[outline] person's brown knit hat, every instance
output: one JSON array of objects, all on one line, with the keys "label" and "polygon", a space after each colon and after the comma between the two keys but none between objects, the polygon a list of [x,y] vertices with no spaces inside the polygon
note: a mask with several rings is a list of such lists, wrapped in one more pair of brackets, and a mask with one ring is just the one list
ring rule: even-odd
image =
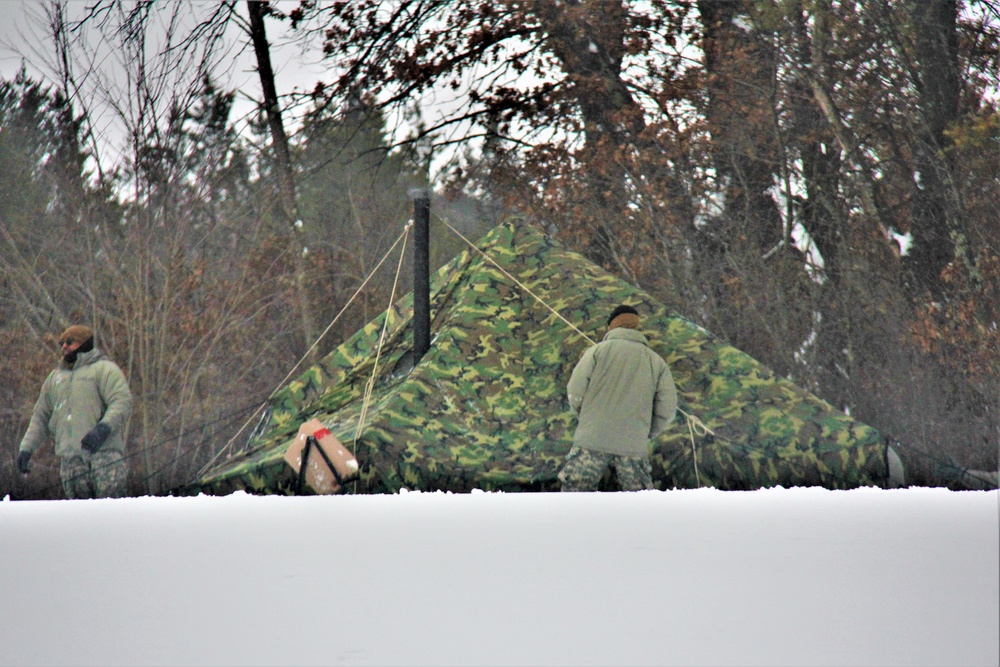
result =
[{"label": "person's brown knit hat", "polygon": [[640,323],[638,313],[633,307],[625,305],[620,305],[614,309],[608,319],[608,327],[609,331],[620,327],[632,329],[638,329]]},{"label": "person's brown knit hat", "polygon": [[70,340],[74,342],[82,344],[94,337],[93,330],[85,325],[72,325],[65,330],[60,336],[59,341]]}]

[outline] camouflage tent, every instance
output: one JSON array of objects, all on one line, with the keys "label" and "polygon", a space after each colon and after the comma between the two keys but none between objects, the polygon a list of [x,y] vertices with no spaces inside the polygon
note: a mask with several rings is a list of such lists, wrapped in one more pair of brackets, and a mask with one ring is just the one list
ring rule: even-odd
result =
[{"label": "camouflage tent", "polygon": [[569,374],[586,347],[603,336],[607,314],[620,302],[635,306],[643,316],[643,331],[672,368],[682,409],[708,429],[690,428],[683,415],[652,444],[653,476],[659,488],[710,486],[727,489],[804,485],[844,488],[883,484],[887,474],[886,447],[879,433],[803,390],[690,321],[666,309],[641,290],[617,278],[528,225],[510,222],[497,227],[431,277],[431,348],[414,367],[412,349],[412,296],[405,297],[276,394],[269,405],[267,418],[241,452],[214,466],[186,491],[224,494],[238,488],[257,493],[293,493],[297,477],[282,457],[303,421],[316,417],[358,456],[361,477],[346,489],[352,493],[394,492],[404,487],[415,490],[557,490],[557,473],[571,445],[575,421],[564,396]]}]

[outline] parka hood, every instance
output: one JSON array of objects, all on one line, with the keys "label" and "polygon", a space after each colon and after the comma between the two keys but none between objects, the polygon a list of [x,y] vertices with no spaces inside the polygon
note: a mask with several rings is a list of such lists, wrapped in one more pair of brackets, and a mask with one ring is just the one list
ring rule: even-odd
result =
[{"label": "parka hood", "polygon": [[648,341],[645,335],[640,331],[623,327],[619,327],[609,331],[605,336],[603,340],[623,339],[648,345]]}]

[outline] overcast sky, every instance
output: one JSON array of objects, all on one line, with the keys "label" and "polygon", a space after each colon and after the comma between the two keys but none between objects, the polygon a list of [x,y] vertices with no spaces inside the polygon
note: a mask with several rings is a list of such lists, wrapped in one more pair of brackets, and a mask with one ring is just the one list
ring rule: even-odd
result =
[{"label": "overcast sky", "polygon": [[[52,77],[51,67],[45,64],[53,50],[45,25],[44,14],[47,3],[0,0],[0,76],[12,79],[25,61],[30,73],[35,78]],[[271,19],[266,24],[279,96],[286,96],[295,91],[311,91],[319,80],[329,81],[332,77],[330,63],[322,60],[318,49],[303,54],[301,46],[290,42],[286,34],[287,23]],[[231,120],[240,132],[244,129],[261,96],[255,60],[246,35],[237,25],[232,25],[228,38],[228,46],[215,72],[216,82],[220,88],[238,91],[237,102]],[[102,162],[116,161],[114,155],[127,146],[120,122],[96,93],[87,94],[86,105],[99,136],[109,137],[102,149]],[[451,90],[428,94],[421,102],[424,114],[433,120],[436,107],[446,112],[457,104]],[[78,18],[96,0],[72,0],[67,3],[70,18]],[[116,56],[110,52],[100,63],[105,76],[114,77]],[[286,108],[285,123],[288,130],[294,134],[297,111]],[[217,2],[195,2],[191,5],[198,11],[211,12],[218,6]],[[435,157],[436,168],[440,168],[451,156],[451,151],[442,151]],[[286,11],[298,5],[298,0],[284,0],[277,5]],[[242,20],[246,20],[245,3],[238,3],[237,11]],[[128,98],[126,94],[112,95],[119,102]],[[405,121],[400,121],[401,132],[405,132]],[[165,4],[158,6],[167,9],[173,6]],[[390,119],[388,124],[391,130],[394,122]],[[119,68],[117,78],[122,79]]]},{"label": "overcast sky", "polygon": [[[51,66],[46,63],[53,50],[44,25],[44,10],[47,3],[0,0],[0,76],[9,79],[16,75],[23,62],[27,64],[29,73],[35,78],[52,77]],[[260,98],[259,83],[252,52],[248,47],[246,36],[234,25],[230,30],[229,44],[225,55],[221,57],[216,73],[219,86],[239,91],[237,107],[232,120],[241,128],[245,125],[245,118],[254,108],[253,100]],[[284,24],[270,19],[267,24],[268,36],[272,44],[272,55],[279,95],[286,95],[294,90],[309,90],[327,73],[328,67],[319,63],[316,57],[303,56],[299,47],[288,43],[284,36]],[[74,0],[68,3],[70,17],[79,16],[82,11],[93,4],[93,0]],[[102,61],[101,67],[110,75],[114,70],[115,58],[111,56]],[[198,7],[211,11],[217,3],[195,3]],[[237,10],[242,18],[246,17],[245,8],[241,6]],[[290,8],[298,2],[284,2]],[[88,100],[92,106],[97,100]]]}]

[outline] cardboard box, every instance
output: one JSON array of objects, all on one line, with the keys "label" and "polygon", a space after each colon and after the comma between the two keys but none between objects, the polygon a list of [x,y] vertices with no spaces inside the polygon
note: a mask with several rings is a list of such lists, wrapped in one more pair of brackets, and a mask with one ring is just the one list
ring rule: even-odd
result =
[{"label": "cardboard box", "polygon": [[302,424],[296,437],[287,450],[284,458],[296,473],[300,472],[308,438],[315,437],[315,444],[309,447],[304,483],[317,494],[333,494],[341,491],[341,486],[321,452],[316,449],[321,447],[339,475],[342,482],[346,482],[358,476],[359,468],[357,460],[329,430],[316,418]]}]

